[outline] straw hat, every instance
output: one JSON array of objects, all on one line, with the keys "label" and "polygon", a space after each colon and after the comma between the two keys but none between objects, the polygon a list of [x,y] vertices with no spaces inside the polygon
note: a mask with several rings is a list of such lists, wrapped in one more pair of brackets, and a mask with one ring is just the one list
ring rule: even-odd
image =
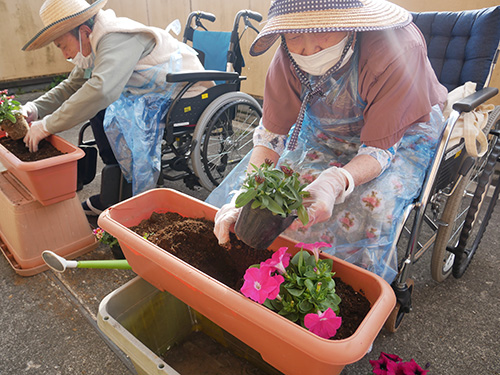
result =
[{"label": "straw hat", "polygon": [[351,31],[370,31],[401,27],[405,26],[411,22],[412,18],[408,11],[394,4],[384,0],[272,0],[268,15],[268,20],[261,32],[257,36],[250,49],[250,55],[257,56],[268,50],[278,38],[281,33],[320,32]]},{"label": "straw hat", "polygon": [[22,49],[26,51],[35,50],[45,46],[61,36],[87,21],[106,5],[107,0],[97,0],[90,4],[84,0],[46,0],[43,4],[40,10],[40,16],[45,27],[36,34]]}]

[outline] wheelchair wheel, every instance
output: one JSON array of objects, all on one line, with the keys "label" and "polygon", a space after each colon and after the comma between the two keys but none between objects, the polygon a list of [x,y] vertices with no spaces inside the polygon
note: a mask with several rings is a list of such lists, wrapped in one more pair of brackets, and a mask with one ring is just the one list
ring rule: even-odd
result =
[{"label": "wheelchair wheel", "polygon": [[450,246],[455,246],[458,242],[458,236],[463,225],[466,211],[463,208],[464,204],[467,209],[467,202],[463,202],[465,196],[469,194],[467,188],[471,181],[472,169],[468,174],[463,177],[456,187],[454,193],[448,198],[441,217],[441,222],[448,225],[443,225],[439,227],[433,249],[431,263],[431,274],[433,279],[438,282],[443,282],[452,272],[455,254],[446,249]]},{"label": "wheelchair wheel", "polygon": [[[481,239],[492,211],[489,207],[494,205],[497,201],[490,199],[485,205],[485,193],[492,182],[492,171],[498,157],[495,147],[498,136],[492,135],[490,141],[488,150],[484,156],[476,161],[472,169],[457,186],[454,193],[447,200],[441,219],[446,225],[439,228],[434,246],[431,263],[431,273],[434,280],[442,282],[451,274],[457,275],[464,272],[470,262]],[[500,109],[498,106],[490,115],[485,131],[489,132],[492,129],[498,129],[498,123],[500,115]],[[476,245],[471,249],[464,250],[469,238],[475,238]],[[461,266],[457,266],[459,262]]]},{"label": "wheelchair wheel", "polygon": [[214,189],[244,157],[253,147],[252,139],[254,130],[259,124],[262,113],[259,103],[253,97],[241,92],[231,92],[223,95],[212,102],[201,115],[193,135],[193,143],[191,153],[191,157],[193,169],[203,187],[210,191]]},{"label": "wheelchair wheel", "polygon": [[480,176],[469,207],[457,246],[454,250],[455,256],[452,273],[455,278],[461,278],[468,267],[474,256],[491,217],[491,215],[499,197],[500,187],[500,178],[495,175],[495,168],[498,162],[500,155],[500,140],[498,135],[498,131],[500,127],[500,108],[497,106],[496,116],[491,118],[495,124],[496,134],[490,134],[489,147],[484,163],[484,167]]}]

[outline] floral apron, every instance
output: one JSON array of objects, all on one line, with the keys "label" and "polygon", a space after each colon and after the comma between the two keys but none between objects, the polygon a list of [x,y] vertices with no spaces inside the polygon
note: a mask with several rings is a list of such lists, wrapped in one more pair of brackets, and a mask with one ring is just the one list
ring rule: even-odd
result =
[{"label": "floral apron", "polygon": [[[283,234],[297,241],[308,243],[322,241],[330,243],[332,247],[323,251],[374,272],[390,283],[397,275],[397,254],[393,242],[397,240],[395,230],[402,219],[404,208],[418,196],[441,133],[443,120],[440,109],[436,106],[432,109],[430,122],[413,124],[405,133],[390,166],[377,178],[356,188],[344,203],[336,205],[329,221],[316,224],[308,229],[286,230]],[[294,151],[286,150],[280,158],[279,164],[286,164],[299,173],[305,182],[311,182],[324,170],[332,166],[343,166],[356,156],[360,145],[360,134],[363,123],[363,110],[365,105],[358,93],[358,51],[352,55],[352,62],[339,71],[340,77],[333,75],[325,84],[323,96],[308,105],[300,133],[297,147]],[[231,191],[239,189],[243,181],[250,156],[248,154],[244,159],[208,197],[207,202],[219,207],[231,200]],[[310,77],[313,86],[316,77]],[[301,97],[306,96],[303,90]]]}]

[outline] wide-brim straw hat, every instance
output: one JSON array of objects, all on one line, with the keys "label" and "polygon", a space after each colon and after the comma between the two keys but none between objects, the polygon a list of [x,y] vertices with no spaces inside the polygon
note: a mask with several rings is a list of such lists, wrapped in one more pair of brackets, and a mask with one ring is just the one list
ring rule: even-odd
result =
[{"label": "wide-brim straw hat", "polygon": [[273,0],[269,10],[267,22],[250,47],[251,56],[257,56],[268,50],[275,42],[282,33],[354,31],[360,32],[380,30],[405,26],[412,21],[412,16],[407,10],[385,0]]},{"label": "wide-brim straw hat", "polygon": [[43,4],[40,10],[40,16],[45,27],[36,34],[30,41],[26,43],[22,49],[26,51],[35,50],[45,46],[52,42],[56,39],[87,21],[96,14],[101,9],[105,6],[107,0],[97,0],[90,4],[84,0],[46,0]]}]

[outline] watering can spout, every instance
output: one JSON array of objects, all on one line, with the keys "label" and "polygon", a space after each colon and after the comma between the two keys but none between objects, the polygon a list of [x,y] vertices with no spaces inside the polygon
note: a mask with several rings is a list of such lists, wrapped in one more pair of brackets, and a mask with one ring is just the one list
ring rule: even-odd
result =
[{"label": "watering can spout", "polygon": [[53,270],[57,272],[64,272],[68,268],[84,268],[107,269],[131,269],[131,267],[128,263],[126,259],[112,260],[93,260],[83,261],[67,260],[51,251],[47,250],[42,252],[42,258],[47,265]]}]

